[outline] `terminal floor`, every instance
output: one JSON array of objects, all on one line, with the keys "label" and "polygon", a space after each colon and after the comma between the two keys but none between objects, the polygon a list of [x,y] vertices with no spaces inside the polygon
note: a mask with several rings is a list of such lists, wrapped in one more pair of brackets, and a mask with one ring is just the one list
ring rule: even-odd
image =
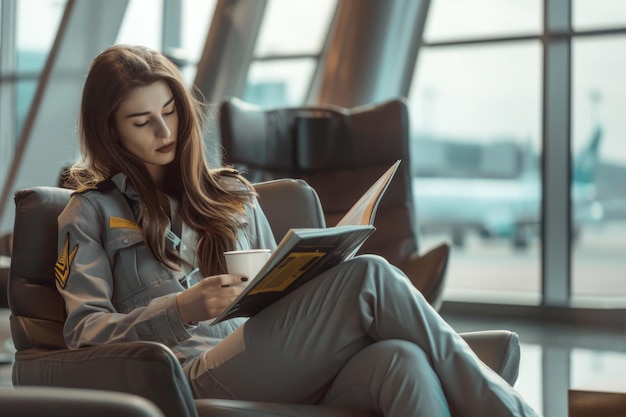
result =
[{"label": "terminal floor", "polygon": [[444,309],[444,317],[458,332],[491,329],[508,329],[519,333],[521,345],[521,359],[519,379],[514,386],[526,399],[532,405],[546,417],[568,417],[567,402],[568,389],[589,387],[626,377],[626,329],[613,326],[582,325],[560,322],[544,322],[516,319],[493,318],[446,314]]}]

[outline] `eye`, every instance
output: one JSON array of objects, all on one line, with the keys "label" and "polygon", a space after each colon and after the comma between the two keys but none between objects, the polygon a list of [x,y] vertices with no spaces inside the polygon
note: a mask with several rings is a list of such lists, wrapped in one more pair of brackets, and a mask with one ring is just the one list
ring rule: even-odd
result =
[{"label": "eye", "polygon": [[134,123],[134,126],[137,127],[141,127],[146,126],[149,122],[149,120],[144,121],[146,122],[140,123]]},{"label": "eye", "polygon": [[171,111],[165,112],[163,114],[164,116],[168,116],[174,114],[176,109],[175,108],[174,106]]}]

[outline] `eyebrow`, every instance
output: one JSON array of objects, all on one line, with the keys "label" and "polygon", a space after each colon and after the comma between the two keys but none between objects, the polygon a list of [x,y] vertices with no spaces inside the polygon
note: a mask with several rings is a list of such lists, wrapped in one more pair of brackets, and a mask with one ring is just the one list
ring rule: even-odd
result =
[{"label": "eyebrow", "polygon": [[[125,118],[131,118],[136,117],[149,115],[150,113],[151,112],[148,111],[144,112],[132,113],[125,116]],[[164,108],[174,101],[174,97],[172,96],[163,106],[162,108]]]}]

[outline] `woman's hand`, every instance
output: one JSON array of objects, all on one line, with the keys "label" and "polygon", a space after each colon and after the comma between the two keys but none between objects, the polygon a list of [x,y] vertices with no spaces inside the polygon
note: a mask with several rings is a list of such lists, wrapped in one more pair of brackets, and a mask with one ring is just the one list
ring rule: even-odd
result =
[{"label": "woman's hand", "polygon": [[179,314],[182,322],[186,323],[203,321],[211,319],[219,315],[243,290],[245,286],[239,285],[246,279],[239,275],[222,274],[205,278],[201,281],[189,288],[178,294],[176,298]]}]

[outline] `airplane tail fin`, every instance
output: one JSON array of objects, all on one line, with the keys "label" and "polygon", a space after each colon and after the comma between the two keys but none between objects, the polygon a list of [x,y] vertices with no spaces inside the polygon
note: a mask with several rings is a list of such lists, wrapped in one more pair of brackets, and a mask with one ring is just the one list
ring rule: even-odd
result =
[{"label": "airplane tail fin", "polygon": [[573,162],[572,173],[572,181],[578,183],[584,183],[589,184],[594,182],[599,163],[599,150],[603,132],[602,128],[599,124],[594,130],[592,134],[591,139],[587,145],[576,157]]}]

